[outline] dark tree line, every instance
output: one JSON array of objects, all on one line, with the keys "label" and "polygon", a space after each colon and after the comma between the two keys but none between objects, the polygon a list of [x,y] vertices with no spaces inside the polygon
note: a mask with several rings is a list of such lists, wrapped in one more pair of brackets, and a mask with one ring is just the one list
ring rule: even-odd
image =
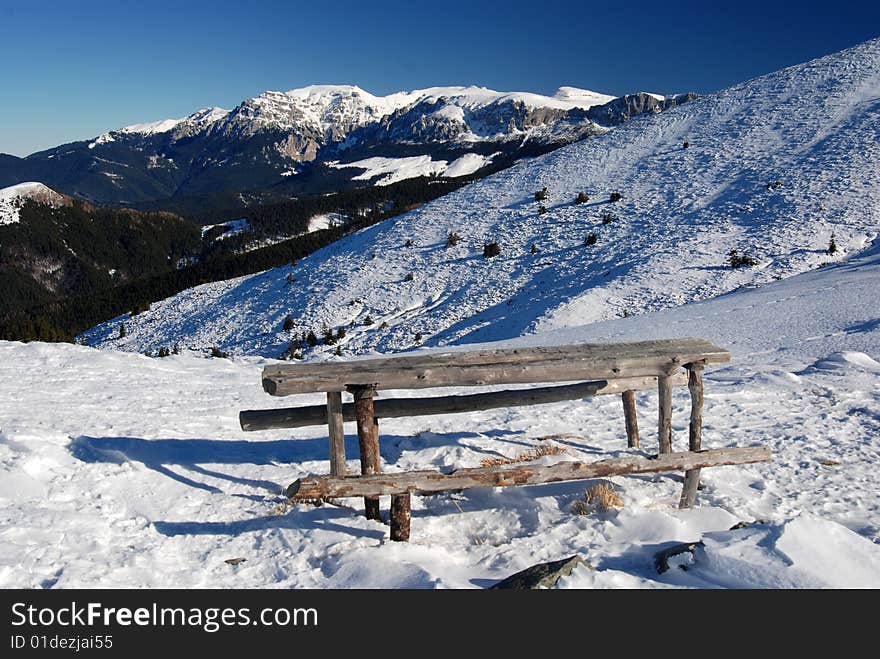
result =
[{"label": "dark tree line", "polygon": [[[94,252],[112,254],[117,248],[132,258],[131,278],[121,282],[86,278],[78,290],[75,286],[68,296],[52,300],[40,295],[21,294],[28,284],[10,278],[9,290],[24,297],[24,302],[15,308],[0,309],[0,340],[72,341],[77,334],[95,325],[125,313],[148,309],[151,302],[166,298],[193,286],[259,272],[300,259],[345,235],[398,214],[464,185],[472,178],[463,177],[455,179],[411,179],[387,186],[358,189],[330,195],[285,201],[249,209],[247,216],[254,233],[233,236],[205,247],[198,238],[200,228],[167,213],[145,214],[173,218],[184,227],[179,235],[171,230],[158,247],[144,237],[121,226],[115,235],[120,247],[109,246],[110,239],[95,237]],[[345,225],[298,236],[270,246],[243,253],[235,251],[256,238],[304,232],[310,217],[322,213],[341,213],[352,218]],[[177,258],[197,261],[179,269],[173,264]],[[107,211],[118,213],[130,219],[131,211]],[[52,242],[47,233],[43,235],[47,245]]]}]

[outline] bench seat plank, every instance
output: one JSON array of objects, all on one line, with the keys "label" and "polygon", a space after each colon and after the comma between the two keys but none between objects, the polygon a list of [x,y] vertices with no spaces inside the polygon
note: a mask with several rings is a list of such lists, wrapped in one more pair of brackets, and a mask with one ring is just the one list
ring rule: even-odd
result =
[{"label": "bench seat plank", "polygon": [[648,377],[669,374],[679,366],[698,361],[708,364],[728,362],[730,358],[730,352],[702,339],[688,338],[613,344],[591,344],[462,351],[447,351],[335,362],[269,365],[263,369],[263,387],[267,393],[277,396],[316,392],[345,391],[349,386],[369,385],[379,389],[414,389],[453,386],[473,386],[585,380],[610,380],[625,377]]}]

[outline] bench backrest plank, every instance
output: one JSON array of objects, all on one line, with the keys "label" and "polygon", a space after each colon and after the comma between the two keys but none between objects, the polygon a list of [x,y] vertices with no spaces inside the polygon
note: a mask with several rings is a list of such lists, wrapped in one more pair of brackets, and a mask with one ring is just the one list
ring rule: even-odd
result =
[{"label": "bench backrest plank", "polygon": [[450,351],[335,362],[270,365],[263,369],[263,388],[270,394],[280,396],[304,393],[344,391],[350,386],[372,385],[380,389],[413,389],[452,386],[471,386],[588,380],[611,380],[623,377],[647,377],[671,374],[676,368],[692,362],[721,363],[729,361],[731,353],[702,339],[688,338],[630,343],[590,344],[463,351]]}]

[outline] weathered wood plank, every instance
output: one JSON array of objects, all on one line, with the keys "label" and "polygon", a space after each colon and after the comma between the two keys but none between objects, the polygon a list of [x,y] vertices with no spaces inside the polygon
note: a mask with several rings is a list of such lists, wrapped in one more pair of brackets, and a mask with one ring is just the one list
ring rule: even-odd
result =
[{"label": "weathered wood plank", "polygon": [[[657,388],[657,377],[642,377],[638,378],[623,378],[607,381],[596,381],[567,385],[474,394],[419,398],[391,399],[375,399],[374,411],[376,418],[394,418],[442,414],[463,413],[497,408],[545,404],[559,401],[579,399],[631,390],[644,390]],[[325,407],[320,405],[264,410],[247,410],[239,413],[241,428],[246,431],[253,431],[277,428],[292,428],[322,425],[327,422]],[[345,422],[355,421],[355,411],[353,403],[342,404],[342,417]],[[671,383],[676,386],[687,384],[687,374],[683,372],[670,377]]]},{"label": "weathered wood plank", "polygon": [[408,493],[392,495],[391,500],[390,523],[390,537],[392,541],[408,541],[410,537],[411,517],[411,495]]},{"label": "weathered wood plank", "polygon": [[[362,475],[367,476],[377,475],[381,472],[378,429],[374,414],[373,397],[376,391],[371,386],[356,387],[352,391],[354,402],[359,442],[361,470]],[[381,520],[378,496],[364,496],[366,519]]]},{"label": "weathered wood plank", "polygon": [[341,392],[327,392],[326,414],[329,433],[330,463],[330,475],[341,476],[346,474],[346,460],[344,438],[342,404]]},{"label": "weathered wood plank", "polygon": [[[689,430],[689,450],[698,452],[701,448],[702,414],[704,399],[704,393],[702,376],[703,364],[688,364],[688,387],[691,397],[691,408]],[[679,508],[691,508],[695,502],[700,479],[700,469],[691,469],[686,472]]]},{"label": "weathered wood plank", "polygon": [[431,353],[327,363],[281,364],[264,367],[263,386],[269,394],[280,396],[321,391],[343,391],[350,385],[374,384],[378,389],[408,389],[453,386],[472,386],[584,380],[611,380],[624,376],[637,377],[667,375],[674,366],[702,360],[709,364],[729,361],[729,352],[701,339],[676,339],[670,340],[615,344],[586,344],[563,346]]},{"label": "weathered wood plank", "polygon": [[623,392],[622,397],[624,412],[626,433],[627,435],[628,447],[633,448],[639,448],[640,443],[639,436],[635,400],[635,391],[630,389]]},{"label": "weathered wood plank", "polygon": [[552,465],[517,464],[460,469],[448,474],[432,471],[418,471],[367,476],[329,477],[312,476],[299,479],[287,488],[286,495],[292,498],[329,498],[390,495],[412,493],[427,493],[483,487],[532,485],[553,482],[576,480],[617,475],[688,470],[715,466],[745,464],[771,460],[771,451],[765,447],[742,447],[693,452],[662,454],[655,457],[629,456],[589,463],[577,462],[562,462]]},{"label": "weathered wood plank", "polygon": [[660,453],[672,453],[672,387],[668,377],[661,375],[658,379],[658,401],[659,405],[658,422],[659,448]]}]

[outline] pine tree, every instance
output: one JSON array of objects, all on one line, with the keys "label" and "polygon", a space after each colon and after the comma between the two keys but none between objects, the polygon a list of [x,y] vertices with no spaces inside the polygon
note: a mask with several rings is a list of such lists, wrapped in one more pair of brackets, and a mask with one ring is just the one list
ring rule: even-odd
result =
[{"label": "pine tree", "polygon": [[127,333],[127,330],[125,325],[124,324],[120,324],[119,329],[118,338],[122,338],[126,337]]},{"label": "pine tree", "polygon": [[835,239],[835,235],[832,233],[828,247],[826,251],[827,255],[832,255],[836,253],[838,249]]}]

